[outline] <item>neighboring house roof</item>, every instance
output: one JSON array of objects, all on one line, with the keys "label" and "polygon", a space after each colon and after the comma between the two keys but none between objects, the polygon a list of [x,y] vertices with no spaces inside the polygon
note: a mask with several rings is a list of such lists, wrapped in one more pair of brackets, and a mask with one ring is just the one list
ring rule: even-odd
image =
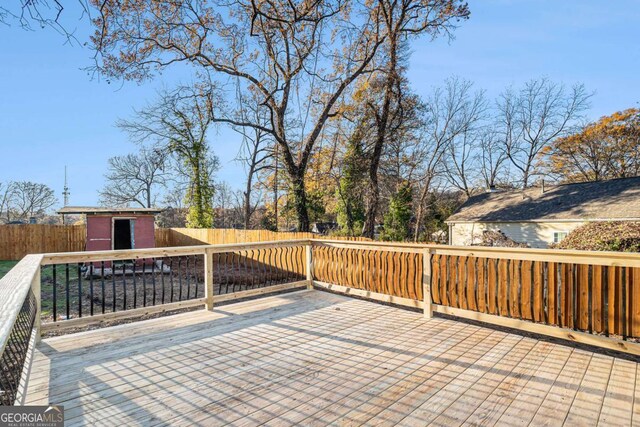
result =
[{"label": "neighboring house roof", "polygon": [[58,214],[85,214],[89,215],[119,214],[155,214],[160,213],[163,209],[153,208],[131,208],[127,207],[121,208],[97,207],[75,206],[66,206],[57,211]]},{"label": "neighboring house roof", "polygon": [[470,197],[446,222],[507,222],[589,220],[607,220],[640,219],[640,177],[632,177],[604,181],[547,186],[543,193],[540,187],[514,191],[502,191],[486,193]]}]

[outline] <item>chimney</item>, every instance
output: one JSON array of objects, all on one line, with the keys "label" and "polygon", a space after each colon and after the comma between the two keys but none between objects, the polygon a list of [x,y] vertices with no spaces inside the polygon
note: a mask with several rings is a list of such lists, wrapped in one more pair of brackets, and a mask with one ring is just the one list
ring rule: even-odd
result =
[{"label": "chimney", "polygon": [[545,182],[544,177],[541,181],[541,194],[544,194],[545,192]]}]

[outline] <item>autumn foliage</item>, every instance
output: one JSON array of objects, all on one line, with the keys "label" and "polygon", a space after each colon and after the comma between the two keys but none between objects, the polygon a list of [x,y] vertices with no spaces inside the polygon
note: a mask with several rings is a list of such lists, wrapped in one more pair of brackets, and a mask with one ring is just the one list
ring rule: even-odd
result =
[{"label": "autumn foliage", "polygon": [[579,132],[556,140],[544,150],[544,154],[548,157],[550,172],[566,182],[597,181],[607,179],[637,176],[640,172],[640,109],[632,108],[603,117],[596,122],[588,124]]},{"label": "autumn foliage", "polygon": [[612,222],[595,222],[584,225],[573,230],[569,235],[554,247],[556,248],[563,249],[606,251],[635,252],[640,252],[640,222]]}]

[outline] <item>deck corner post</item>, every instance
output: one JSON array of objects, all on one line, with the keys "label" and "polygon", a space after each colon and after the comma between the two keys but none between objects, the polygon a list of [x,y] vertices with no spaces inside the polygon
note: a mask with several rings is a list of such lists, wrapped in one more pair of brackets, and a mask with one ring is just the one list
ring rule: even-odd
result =
[{"label": "deck corner post", "polygon": [[309,241],[307,245],[305,246],[306,250],[306,271],[307,289],[313,289],[313,269],[312,246],[313,242]]},{"label": "deck corner post", "polygon": [[431,259],[432,249],[426,249],[423,253],[423,276],[422,281],[423,287],[424,309],[424,318],[428,319],[432,318],[433,314],[431,291]]},{"label": "deck corner post", "polygon": [[206,310],[212,311],[214,305],[213,270],[213,253],[211,249],[205,249],[204,256],[204,274],[205,288]]}]

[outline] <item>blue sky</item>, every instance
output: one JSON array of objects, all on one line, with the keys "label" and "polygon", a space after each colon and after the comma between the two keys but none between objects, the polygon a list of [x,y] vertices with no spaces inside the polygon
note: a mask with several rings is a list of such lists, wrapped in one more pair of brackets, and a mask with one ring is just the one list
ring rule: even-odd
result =
[{"label": "blue sky", "polygon": [[[619,1],[614,5],[598,0],[479,0],[470,2],[472,16],[455,33],[457,38],[451,42],[422,40],[414,44],[408,76],[417,94],[425,95],[448,76],[455,75],[474,81],[477,88],[485,89],[489,97],[494,97],[511,84],[517,85],[531,78],[545,76],[568,85],[582,81],[589,91],[595,91],[589,115],[591,119],[640,104],[640,0]],[[135,147],[114,125],[116,119],[130,117],[133,108],[142,108],[158,88],[189,80],[189,76],[175,72],[165,73],[156,80],[139,85],[132,83],[113,83],[91,78],[83,68],[91,65],[91,50],[78,46],[64,45],[64,39],[50,30],[28,32],[14,27],[0,26],[0,180],[32,180],[50,185],[61,199],[65,163],[68,167],[72,205],[96,204],[109,157],[134,151]],[[241,140],[232,131],[220,130],[211,134],[209,143],[223,164],[218,177],[239,188],[244,178],[243,169],[233,162]],[[86,36],[87,27],[79,26],[77,36],[81,39]]]}]

